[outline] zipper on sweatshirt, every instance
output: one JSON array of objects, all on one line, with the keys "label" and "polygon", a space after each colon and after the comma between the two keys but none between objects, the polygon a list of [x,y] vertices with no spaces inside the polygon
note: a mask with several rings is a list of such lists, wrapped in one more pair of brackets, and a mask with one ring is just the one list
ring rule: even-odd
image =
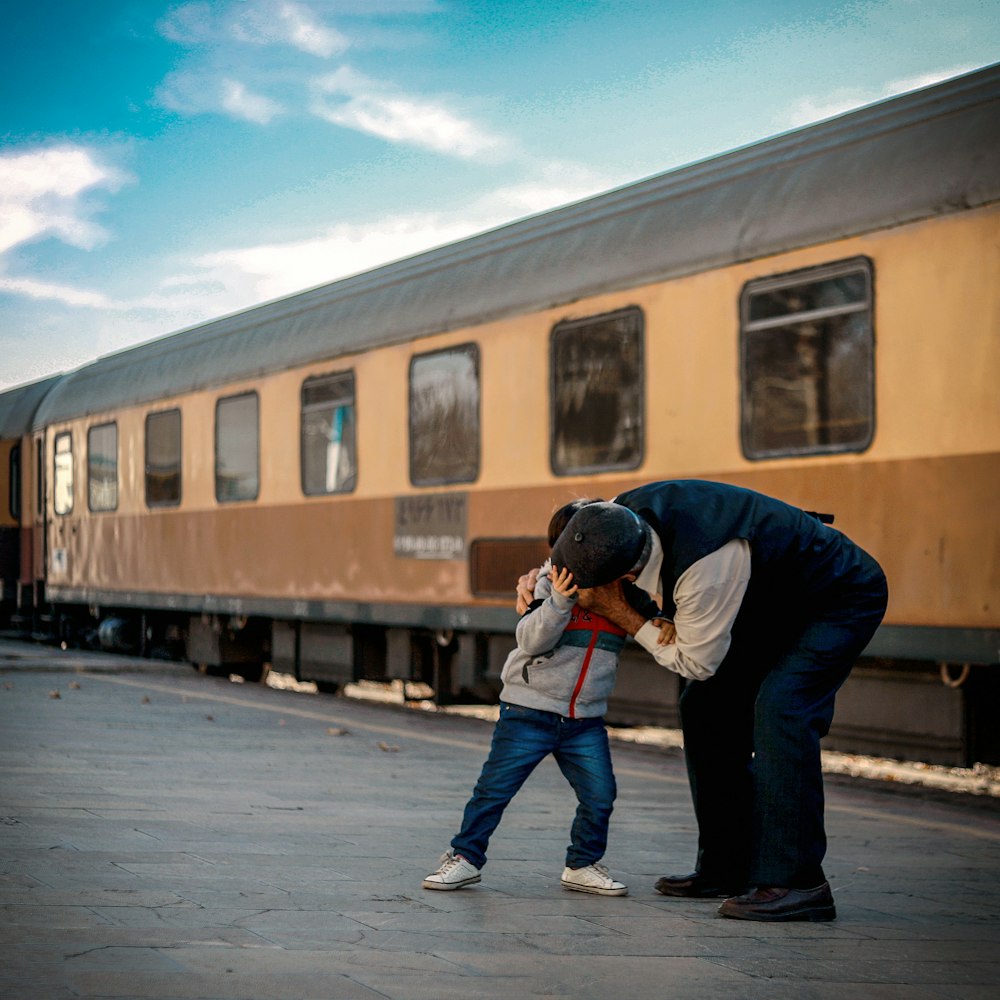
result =
[{"label": "zipper on sweatshirt", "polygon": [[568,707],[568,718],[576,718],[575,709],[577,698],[584,684],[589,668],[593,652],[598,640],[599,633],[599,629],[595,628],[591,631],[590,643],[589,642]]}]

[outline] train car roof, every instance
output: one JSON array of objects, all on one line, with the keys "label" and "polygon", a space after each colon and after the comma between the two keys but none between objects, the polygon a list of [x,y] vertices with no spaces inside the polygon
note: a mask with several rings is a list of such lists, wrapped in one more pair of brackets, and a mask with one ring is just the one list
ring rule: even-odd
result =
[{"label": "train car roof", "polygon": [[1000,70],[1000,64],[656,176],[429,251],[170,335],[101,359],[67,375],[52,388],[35,415],[36,426],[214,386],[527,311],[566,304],[587,295],[631,287],[981,205],[1000,199]]},{"label": "train car roof", "polygon": [[0,439],[20,438],[31,429],[36,410],[44,397],[59,380],[67,376],[55,375],[42,380],[3,391],[0,395]]}]

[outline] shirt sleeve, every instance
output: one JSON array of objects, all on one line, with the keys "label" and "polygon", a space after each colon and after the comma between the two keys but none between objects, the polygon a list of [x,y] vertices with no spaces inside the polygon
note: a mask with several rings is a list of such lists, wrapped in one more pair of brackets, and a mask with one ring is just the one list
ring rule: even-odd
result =
[{"label": "shirt sleeve", "polygon": [[516,641],[519,648],[529,655],[538,655],[554,648],[565,630],[576,602],[576,596],[568,598],[554,591],[551,587],[551,581],[547,573],[539,576],[534,593],[535,598],[528,612],[523,615],[516,625]]},{"label": "shirt sleeve", "polygon": [[702,680],[714,675],[729,649],[732,626],[740,609],[750,577],[750,545],[745,539],[735,539],[696,562],[681,575],[674,589],[676,642],[668,645],[658,645],[658,629],[648,621],[639,629],[634,638],[662,665],[689,679]]}]

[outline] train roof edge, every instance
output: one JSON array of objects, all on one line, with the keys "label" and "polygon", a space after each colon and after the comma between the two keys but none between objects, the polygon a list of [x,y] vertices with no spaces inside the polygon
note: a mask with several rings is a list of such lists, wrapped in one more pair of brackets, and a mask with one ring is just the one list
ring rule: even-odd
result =
[{"label": "train roof edge", "polygon": [[69,376],[62,374],[56,374],[31,383],[26,383],[0,392],[0,439],[19,438],[31,428],[36,411],[45,397],[59,381]]},{"label": "train roof edge", "polygon": [[523,311],[567,304],[585,295],[620,290],[757,257],[1000,201],[1000,63],[685,166],[434,249],[140,344],[53,379],[33,412],[33,427],[206,388],[430,334],[490,321]]}]

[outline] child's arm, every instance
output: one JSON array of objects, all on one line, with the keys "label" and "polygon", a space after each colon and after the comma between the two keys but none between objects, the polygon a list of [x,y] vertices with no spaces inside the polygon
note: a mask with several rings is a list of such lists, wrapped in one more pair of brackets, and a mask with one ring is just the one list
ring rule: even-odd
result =
[{"label": "child's arm", "polygon": [[516,639],[519,648],[530,655],[536,655],[550,651],[556,646],[568,623],[576,602],[577,587],[572,583],[572,574],[566,569],[557,570],[553,567],[548,575],[540,576],[535,588],[535,598],[530,609],[519,621],[516,630]]}]

